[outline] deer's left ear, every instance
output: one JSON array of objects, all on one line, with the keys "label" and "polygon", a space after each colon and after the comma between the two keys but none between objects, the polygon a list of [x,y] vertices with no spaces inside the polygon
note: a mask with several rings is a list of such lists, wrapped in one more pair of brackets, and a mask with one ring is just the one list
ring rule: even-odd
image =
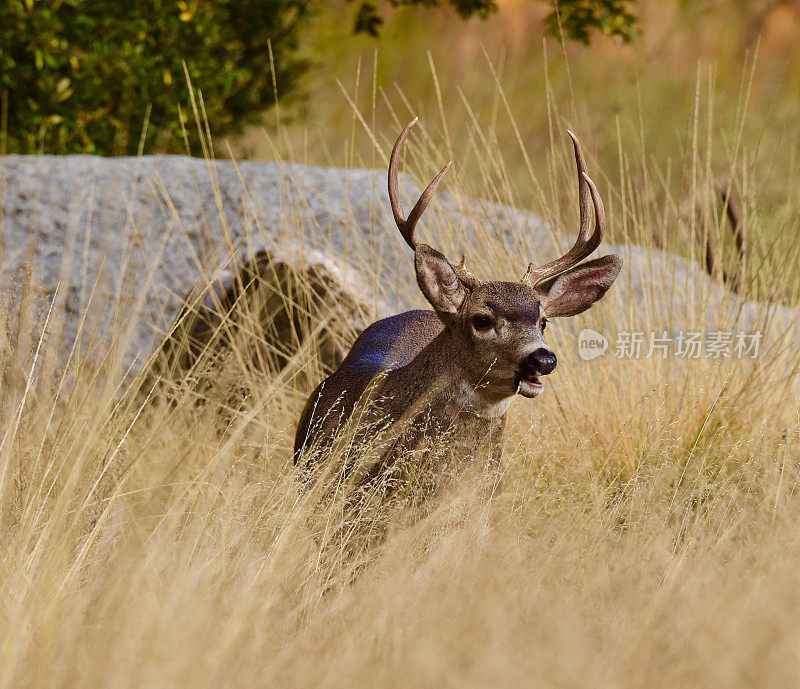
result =
[{"label": "deer's left ear", "polygon": [[586,310],[604,295],[620,272],[622,265],[621,257],[614,255],[608,255],[577,266],[538,287],[540,293],[544,314],[549,318],[563,317],[576,315]]}]

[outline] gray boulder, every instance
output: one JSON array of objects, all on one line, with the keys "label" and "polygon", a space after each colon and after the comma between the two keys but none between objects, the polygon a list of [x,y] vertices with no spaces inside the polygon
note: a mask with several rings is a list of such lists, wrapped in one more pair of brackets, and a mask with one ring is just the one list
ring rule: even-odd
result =
[{"label": "gray boulder", "polygon": [[[312,266],[335,279],[360,307],[356,329],[373,318],[424,305],[415,285],[411,253],[396,230],[388,206],[385,170],[338,169],[274,163],[207,161],[179,156],[128,158],[6,156],[0,159],[0,270],[6,283],[27,264],[32,266],[44,299],[55,299],[55,314],[64,327],[63,348],[92,339],[87,332],[79,337],[80,315],[89,312],[100,327],[94,338],[95,351],[102,352],[104,333],[125,332],[115,351],[121,366],[136,369],[153,353],[186,297],[198,285],[213,284],[247,257],[265,249],[272,258],[304,270]],[[712,329],[717,327],[762,328],[766,319],[777,329],[797,321],[795,310],[738,300],[691,262],[665,252],[608,245],[602,251],[621,253],[627,261],[620,279],[589,322],[613,329],[681,328]],[[454,258],[466,247],[470,266],[479,277],[519,279],[528,261],[544,262],[571,243],[574,230],[554,232],[531,213],[440,192],[423,220],[422,236]],[[419,187],[407,176],[400,181],[409,204],[419,195]],[[561,335],[573,336],[577,324],[566,324]]]}]

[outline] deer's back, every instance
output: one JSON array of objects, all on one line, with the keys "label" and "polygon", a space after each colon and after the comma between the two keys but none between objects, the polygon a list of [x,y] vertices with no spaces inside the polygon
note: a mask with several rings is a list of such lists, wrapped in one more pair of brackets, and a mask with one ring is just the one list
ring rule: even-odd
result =
[{"label": "deer's back", "polygon": [[295,459],[304,445],[313,443],[317,434],[329,432],[344,423],[371,380],[380,373],[406,366],[443,330],[443,324],[432,310],[413,310],[377,321],[363,331],[338,369],[318,386],[309,398],[302,413],[296,434],[294,447]]},{"label": "deer's back", "polygon": [[411,362],[443,329],[442,323],[433,311],[425,310],[414,310],[380,320],[370,325],[356,340],[347,356],[335,374],[351,372],[366,372],[374,376],[381,372],[404,366]]}]

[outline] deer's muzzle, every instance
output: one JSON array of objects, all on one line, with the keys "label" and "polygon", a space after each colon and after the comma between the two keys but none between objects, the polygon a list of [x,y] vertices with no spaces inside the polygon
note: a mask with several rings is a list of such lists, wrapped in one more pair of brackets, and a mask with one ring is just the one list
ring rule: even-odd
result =
[{"label": "deer's muzzle", "polygon": [[523,366],[526,372],[541,375],[547,375],[553,372],[557,364],[557,360],[555,354],[547,348],[540,348],[529,354],[525,360]]}]

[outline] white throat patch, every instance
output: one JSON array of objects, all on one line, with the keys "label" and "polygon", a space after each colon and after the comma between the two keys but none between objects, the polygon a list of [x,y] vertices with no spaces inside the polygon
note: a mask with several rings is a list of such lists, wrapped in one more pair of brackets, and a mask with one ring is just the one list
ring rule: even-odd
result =
[{"label": "white throat patch", "polygon": [[515,395],[511,395],[499,400],[486,397],[462,379],[459,385],[455,400],[462,410],[470,412],[485,418],[497,418],[502,416],[506,413],[514,399]]}]

